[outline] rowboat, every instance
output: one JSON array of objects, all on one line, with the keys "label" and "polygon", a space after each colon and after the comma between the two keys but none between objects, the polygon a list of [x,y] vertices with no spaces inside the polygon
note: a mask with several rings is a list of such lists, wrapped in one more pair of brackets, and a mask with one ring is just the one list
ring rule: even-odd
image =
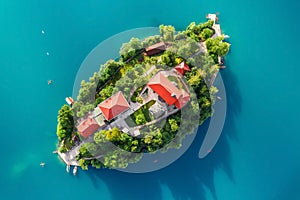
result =
[{"label": "rowboat", "polygon": [[74,100],[70,97],[66,97],[65,99],[69,106],[72,106],[74,104]]},{"label": "rowboat", "polygon": [[67,165],[66,168],[67,173],[69,173],[70,169],[70,165]]},{"label": "rowboat", "polygon": [[73,170],[73,175],[76,175],[77,173],[77,166],[75,166]]}]

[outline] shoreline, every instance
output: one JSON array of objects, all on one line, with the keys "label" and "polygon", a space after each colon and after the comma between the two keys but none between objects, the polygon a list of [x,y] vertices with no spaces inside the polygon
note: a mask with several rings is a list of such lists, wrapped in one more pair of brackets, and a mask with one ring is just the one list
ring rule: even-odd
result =
[{"label": "shoreline", "polygon": [[[80,166],[79,162],[80,161],[76,160],[76,156],[80,154],[79,150],[82,144],[86,143],[84,141],[77,145],[76,145],[71,149],[64,153],[59,152],[59,150],[58,149],[58,154],[60,158],[66,165],[75,166]],[[215,14],[208,14],[206,18],[210,20],[213,20],[213,24],[210,28],[214,30],[214,34],[210,37],[213,38],[221,36],[222,36],[222,33],[220,25],[220,24],[215,23],[217,22],[217,15]],[[220,71],[220,67],[213,75],[211,78],[210,83],[211,84],[208,84],[209,87],[212,86],[217,76]],[[204,53],[208,55],[208,51],[206,47],[206,40],[204,41],[199,41],[198,44],[204,48]],[[218,56],[218,63],[215,64],[220,66],[222,63],[222,57],[220,56]],[[85,138],[88,140],[89,136],[88,138]]]},{"label": "shoreline", "polygon": [[[80,162],[76,160],[76,156],[68,155],[70,154],[72,150],[69,151],[65,153],[62,153],[58,151],[57,153],[59,157],[66,165],[75,166],[80,166],[79,163]],[[81,146],[77,146],[74,148],[78,148]]]}]

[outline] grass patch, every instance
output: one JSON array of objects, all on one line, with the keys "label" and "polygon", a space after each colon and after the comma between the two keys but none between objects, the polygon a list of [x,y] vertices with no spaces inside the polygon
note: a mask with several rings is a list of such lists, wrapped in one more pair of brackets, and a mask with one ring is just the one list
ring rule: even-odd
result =
[{"label": "grass patch", "polygon": [[146,85],[144,85],[139,87],[138,87],[133,94],[131,98],[131,101],[135,103],[136,101],[137,103],[137,98],[140,93]]},{"label": "grass patch", "polygon": [[133,120],[131,116],[130,116],[126,118],[125,121],[129,127],[133,127],[137,126],[137,125],[134,120]]},{"label": "grass patch", "polygon": [[128,125],[128,126],[133,127],[139,125],[145,124],[153,120],[149,112],[149,108],[154,104],[155,104],[155,100],[152,100],[150,101],[137,110],[131,115],[126,119],[125,120]]}]

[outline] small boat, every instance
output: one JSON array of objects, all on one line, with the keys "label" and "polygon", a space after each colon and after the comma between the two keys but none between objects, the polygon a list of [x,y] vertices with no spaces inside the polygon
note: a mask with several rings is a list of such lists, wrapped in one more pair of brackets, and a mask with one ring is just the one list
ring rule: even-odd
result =
[{"label": "small boat", "polygon": [[217,99],[221,100],[223,99],[219,96],[217,96]]},{"label": "small boat", "polygon": [[220,69],[225,69],[227,67],[225,66],[220,66]]},{"label": "small boat", "polygon": [[69,173],[70,169],[70,165],[67,165],[66,168],[67,173]]},{"label": "small boat", "polygon": [[227,39],[231,37],[228,35],[224,35],[224,39]]},{"label": "small boat", "polygon": [[46,55],[49,56],[51,54],[48,52],[46,52]]},{"label": "small boat", "polygon": [[72,106],[74,104],[74,100],[70,97],[66,97],[65,99],[69,106]]},{"label": "small boat", "polygon": [[51,152],[54,154],[57,154],[58,152],[59,151],[55,150]]},{"label": "small boat", "polygon": [[77,173],[77,166],[75,166],[73,170],[73,175],[76,175]]},{"label": "small boat", "polygon": [[47,81],[48,85],[52,84],[53,81],[52,80],[48,80],[48,83]]},{"label": "small boat", "polygon": [[45,31],[43,30],[40,32],[43,34],[45,34]]},{"label": "small boat", "polygon": [[45,165],[45,162],[41,162],[40,165],[42,167],[46,166]]}]

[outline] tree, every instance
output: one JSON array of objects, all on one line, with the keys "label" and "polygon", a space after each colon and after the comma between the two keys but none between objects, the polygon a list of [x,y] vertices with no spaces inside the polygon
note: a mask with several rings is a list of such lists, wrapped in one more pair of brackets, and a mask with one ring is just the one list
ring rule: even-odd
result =
[{"label": "tree", "polygon": [[172,62],[170,57],[168,53],[167,55],[166,53],[162,55],[161,58],[161,63],[167,65],[168,66],[172,66]]},{"label": "tree", "polygon": [[97,87],[98,89],[104,85],[107,81],[111,79],[113,74],[122,66],[123,66],[123,63],[121,62],[115,62],[117,61],[110,59],[112,60],[108,60],[104,65],[101,65],[99,72],[100,77],[98,83]]},{"label": "tree", "polygon": [[177,32],[176,36],[174,38],[175,40],[179,40],[184,39],[186,38],[186,34],[183,30],[183,32]]},{"label": "tree", "polygon": [[174,54],[181,57],[186,59],[191,56],[195,53],[199,51],[199,47],[198,43],[194,40],[188,37],[185,39],[179,40],[172,43],[172,47],[167,50],[171,51]]},{"label": "tree", "polygon": [[193,68],[191,71],[191,73],[189,79],[187,81],[191,87],[192,86],[195,90],[195,87],[198,87],[200,83],[201,79],[201,70],[199,69]]},{"label": "tree", "polygon": [[77,113],[77,117],[78,117],[80,118],[85,116],[88,112],[92,111],[95,107],[95,105],[91,103],[87,103],[82,105],[78,108],[80,109]]},{"label": "tree", "polygon": [[145,48],[149,46],[153,45],[162,41],[162,38],[161,37],[157,35],[158,36],[151,36],[146,38],[142,43],[143,47]]},{"label": "tree", "polygon": [[171,131],[174,132],[176,132],[177,131],[179,127],[176,120],[174,119],[169,119],[168,122],[169,123],[171,127]]},{"label": "tree", "polygon": [[[203,39],[206,38],[206,39],[212,36],[212,32],[213,20],[210,20],[206,22],[201,24],[196,25],[195,21],[194,23],[193,21],[187,28],[185,32],[187,36],[198,42]],[[205,38],[204,36],[205,34]],[[210,30],[212,31],[209,31]]]},{"label": "tree", "polygon": [[106,137],[106,141],[107,140],[114,142],[119,141],[121,137],[121,131],[119,131],[119,129],[115,127],[111,130],[109,130],[105,132]]},{"label": "tree", "polygon": [[112,85],[108,85],[102,89],[99,93],[99,95],[101,99],[101,101],[105,100],[106,99],[112,95],[113,93],[114,87]]},{"label": "tree", "polygon": [[[87,82],[83,80],[81,83],[81,87],[79,91],[78,100],[84,103],[93,103],[95,101],[95,97],[97,85],[98,83],[94,81],[90,82]],[[90,80],[94,80],[96,79],[92,79]],[[97,74],[96,72],[95,74]]]},{"label": "tree", "polygon": [[204,28],[201,32],[200,34],[200,38],[204,41],[213,36],[214,32],[212,29],[208,28]]},{"label": "tree", "polygon": [[169,25],[170,26],[161,25],[159,26],[160,32],[160,34],[164,41],[167,42],[172,42],[174,41],[174,37],[175,29],[174,27]]},{"label": "tree", "polygon": [[65,139],[71,138],[75,126],[74,125],[73,112],[69,106],[64,104],[60,110],[59,109],[58,116],[57,135],[60,141],[64,140]]},{"label": "tree", "polygon": [[222,57],[226,55],[228,53],[230,46],[230,44],[226,42],[221,42],[220,44],[219,42],[219,47],[217,51],[217,54]]},{"label": "tree", "polygon": [[100,169],[103,164],[97,159],[93,159],[92,161],[91,159],[91,165],[96,168],[99,169]]},{"label": "tree", "polygon": [[107,141],[106,138],[106,130],[102,130],[100,131],[95,133],[94,136],[94,140],[96,144],[100,144]]},{"label": "tree", "polygon": [[226,42],[223,42],[224,38],[223,36],[219,36],[221,37],[214,38],[210,38],[206,40],[206,44],[208,52],[213,58],[214,56],[214,61],[217,62],[217,57],[219,56],[223,57],[224,56],[228,53],[230,46],[230,44]]},{"label": "tree", "polygon": [[115,93],[119,91],[122,91],[124,96],[126,97],[124,98],[128,98],[131,90],[133,88],[134,84],[134,81],[133,83],[132,79],[125,75],[125,76],[121,78],[121,79],[116,82],[115,87],[113,91],[113,93]]},{"label": "tree", "polygon": [[65,146],[65,145],[62,144],[59,148],[58,151],[62,153],[68,152],[67,151],[67,150]]},{"label": "tree", "polygon": [[79,165],[82,169],[83,170],[88,170],[88,164],[84,159],[80,159],[79,161]]},{"label": "tree", "polygon": [[137,125],[141,125],[146,123],[147,122],[143,113],[140,113],[135,116],[135,121]]},{"label": "tree", "polygon": [[92,157],[97,151],[97,147],[95,143],[91,142],[87,142],[83,144],[82,144],[79,150],[81,156],[87,158]]},{"label": "tree", "polygon": [[146,77],[144,76],[141,76],[137,77],[135,80],[134,78],[134,83],[135,87],[140,87],[145,85],[148,81]]},{"label": "tree", "polygon": [[130,43],[124,43],[121,48],[120,50],[120,54],[122,58],[123,61],[127,61],[130,58],[134,56],[136,52],[143,48],[143,44],[142,43],[138,38],[133,38],[128,42]]},{"label": "tree", "polygon": [[152,135],[146,135],[144,139],[144,143],[149,145],[152,141],[153,137]]}]

